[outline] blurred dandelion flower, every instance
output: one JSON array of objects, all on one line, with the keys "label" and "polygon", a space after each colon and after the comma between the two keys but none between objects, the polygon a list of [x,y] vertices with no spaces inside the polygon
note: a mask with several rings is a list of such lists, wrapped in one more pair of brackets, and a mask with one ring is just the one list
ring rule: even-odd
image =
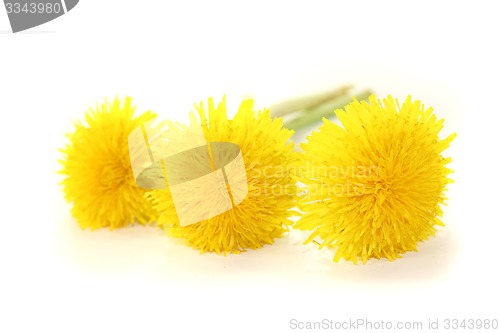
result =
[{"label": "blurred dandelion flower", "polygon": [[85,115],[85,124],[79,121],[75,123],[75,132],[67,135],[69,142],[62,151],[65,156],[60,161],[63,167],[60,173],[65,176],[62,182],[66,200],[73,203],[72,214],[82,228],[96,229],[105,227],[113,229],[125,226],[137,222],[141,224],[145,224],[154,220],[156,215],[151,203],[144,198],[145,190],[137,186],[133,177],[129,158],[128,137],[131,131],[146,121],[153,119],[156,115],[149,111],[135,118],[134,111],[130,98],[126,98],[123,104],[117,99],[112,103],[106,101]]}]

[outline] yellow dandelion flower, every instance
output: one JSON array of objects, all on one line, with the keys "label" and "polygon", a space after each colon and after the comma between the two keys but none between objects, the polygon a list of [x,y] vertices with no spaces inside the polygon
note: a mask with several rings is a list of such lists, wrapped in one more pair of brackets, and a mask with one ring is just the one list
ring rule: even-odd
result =
[{"label": "yellow dandelion flower", "polygon": [[133,177],[129,158],[128,137],[131,131],[146,121],[153,119],[156,115],[149,111],[135,118],[134,111],[130,98],[126,98],[123,104],[117,99],[112,103],[106,101],[85,115],[86,124],[79,121],[74,124],[76,128],[74,133],[67,135],[69,142],[62,151],[65,157],[60,161],[63,167],[60,173],[65,176],[62,182],[66,200],[73,203],[72,214],[82,228],[96,229],[106,227],[113,229],[121,227],[137,222],[145,224],[155,219],[156,214],[150,202],[144,198],[145,190],[137,186]]},{"label": "yellow dandelion flower", "polygon": [[382,102],[372,95],[368,103],[355,100],[343,109],[335,112],[343,127],[325,119],[320,129],[308,137],[308,142],[301,145],[299,181],[307,185],[307,194],[300,200],[300,207],[304,214],[295,227],[302,230],[313,230],[307,242],[314,241],[318,237],[322,240],[320,247],[336,248],[334,262],[342,258],[357,263],[359,258],[365,264],[369,258],[386,258],[391,261],[408,251],[417,251],[417,243],[436,233],[435,226],[443,226],[441,205],[446,199],[443,193],[447,184],[453,182],[447,177],[452,171],[445,166],[452,160],[441,155],[457,134],[453,134],[441,141],[438,135],[443,126],[443,120],[438,120],[434,114],[432,108],[425,109],[418,101],[413,102],[409,96],[402,106],[390,96]]},{"label": "yellow dandelion flower", "polygon": [[[196,107],[201,121],[201,126],[194,115],[190,125],[169,126],[171,130],[166,135],[167,140],[175,146],[181,146],[186,137],[182,132],[193,131],[195,125],[201,127],[200,132],[210,150],[210,158],[190,157],[181,161],[177,160],[165,166],[166,178],[170,185],[166,190],[151,191],[146,195],[154,204],[155,209],[159,212],[158,225],[167,229],[168,235],[185,240],[188,245],[203,252],[215,252],[219,254],[238,253],[248,249],[257,249],[266,244],[272,244],[277,237],[281,237],[291,223],[288,218],[294,214],[290,209],[295,206],[296,188],[291,172],[295,156],[292,143],[288,142],[294,132],[285,128],[281,119],[272,119],[268,110],[256,112],[252,109],[253,104],[251,100],[244,101],[232,120],[227,117],[225,99],[215,108],[211,98],[208,103],[208,118],[202,102]],[[227,195],[222,195],[218,184],[213,182],[213,178],[196,181],[190,187],[185,186],[179,191],[175,190],[172,183],[182,178],[193,179],[189,174],[221,172],[223,190],[227,186],[230,198],[229,205]],[[223,168],[231,160],[233,152],[241,152],[243,172],[238,172],[235,166]],[[195,219],[197,216],[200,222],[184,225],[179,221],[181,216]],[[175,204],[176,195],[192,200],[188,205]],[[230,145],[230,152],[223,152],[217,145]],[[201,171],[202,165],[209,165],[210,170]],[[208,218],[203,218],[207,212],[211,213]],[[225,163],[217,162],[217,158],[221,158]],[[236,187],[231,181],[240,182]]]}]

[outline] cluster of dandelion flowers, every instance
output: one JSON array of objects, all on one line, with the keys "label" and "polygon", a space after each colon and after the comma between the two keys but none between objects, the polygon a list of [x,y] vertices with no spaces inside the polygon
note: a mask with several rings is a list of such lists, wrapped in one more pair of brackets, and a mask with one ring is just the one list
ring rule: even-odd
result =
[{"label": "cluster of dandelion flowers", "polygon": [[[243,200],[222,213],[189,225],[181,225],[168,184],[165,190],[155,190],[147,193],[146,197],[154,203],[154,207],[160,214],[157,222],[159,226],[165,228],[170,236],[182,239],[190,246],[203,252],[228,253],[239,253],[248,249],[257,249],[266,244],[272,244],[277,237],[281,237],[291,223],[289,217],[294,214],[291,210],[296,204],[296,188],[292,173],[296,156],[293,149],[293,143],[288,142],[294,132],[285,128],[281,119],[272,119],[268,110],[256,112],[253,109],[253,102],[249,100],[243,101],[233,119],[228,120],[225,99],[215,108],[211,98],[208,102],[208,117],[202,102],[196,107],[200,121],[199,125],[196,116],[192,114],[196,119],[189,125],[179,126],[165,135],[170,142],[182,137],[181,132],[189,130],[189,126],[201,126],[202,134],[208,146],[212,143],[230,143],[239,146],[244,166],[247,192]],[[199,204],[217,206],[216,199],[193,194],[193,200],[198,200]],[[168,181],[169,168],[166,172]]]},{"label": "cluster of dandelion flowers", "polygon": [[354,101],[341,110],[335,112],[342,126],[325,119],[320,129],[308,137],[308,142],[301,145],[300,164],[298,180],[307,186],[307,194],[301,198],[299,205],[303,215],[296,225],[297,229],[313,231],[306,242],[314,241],[323,246],[337,249],[333,261],[344,259],[357,263],[358,259],[364,263],[371,258],[386,258],[391,261],[408,251],[417,251],[417,243],[436,233],[435,227],[444,225],[440,219],[442,212],[439,205],[444,204],[446,185],[452,181],[447,177],[452,171],[446,166],[452,159],[443,157],[442,153],[457,134],[453,134],[441,140],[438,135],[443,126],[443,120],[438,120],[434,114],[432,108],[425,109],[418,101],[413,102],[409,96],[402,106],[390,96],[381,101],[372,95],[367,102]]},{"label": "cluster of dandelion flowers", "polygon": [[145,190],[137,186],[133,177],[129,155],[128,141],[129,133],[145,122],[156,117],[154,113],[148,111],[139,116],[134,116],[134,108],[129,97],[122,104],[118,98],[111,102],[106,101],[85,114],[85,122],[79,121],[75,123],[75,131],[67,136],[70,142],[61,150],[64,156],[61,160],[62,168],[60,172],[64,177],[62,182],[66,200],[73,203],[72,214],[82,228],[89,228],[93,229],[104,228],[116,229],[137,222],[141,224],[145,224],[155,220],[156,214],[150,202],[144,198]]}]

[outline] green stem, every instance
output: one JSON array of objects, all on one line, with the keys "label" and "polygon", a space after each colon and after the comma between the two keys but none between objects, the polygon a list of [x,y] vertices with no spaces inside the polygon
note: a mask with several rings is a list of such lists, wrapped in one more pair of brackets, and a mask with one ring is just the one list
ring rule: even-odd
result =
[{"label": "green stem", "polygon": [[[286,127],[293,130],[298,130],[312,124],[320,121],[324,118],[330,118],[335,116],[334,111],[337,109],[341,109],[354,100],[353,97],[360,101],[367,100],[372,93],[371,91],[366,90],[362,92],[354,95],[346,94],[330,99],[311,108],[306,108],[299,112],[297,117],[285,122]],[[273,112],[273,116],[277,114]],[[285,115],[285,112],[280,114]]]},{"label": "green stem", "polygon": [[346,85],[338,88],[334,90],[320,93],[287,100],[277,104],[273,105],[270,109],[274,117],[281,117],[291,113],[299,111],[310,110],[319,106],[322,104],[334,99],[338,98],[349,93],[353,86]]}]

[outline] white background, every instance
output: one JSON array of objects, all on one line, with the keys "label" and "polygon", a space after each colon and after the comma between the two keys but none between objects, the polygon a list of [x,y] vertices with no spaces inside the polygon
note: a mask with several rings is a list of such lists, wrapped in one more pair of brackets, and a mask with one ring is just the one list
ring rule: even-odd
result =
[{"label": "white background", "polygon": [[[187,331],[254,332],[289,332],[291,318],[303,321],[365,319],[395,321],[459,318],[499,318],[498,256],[499,224],[498,203],[499,83],[500,73],[498,41],[499,24],[497,3],[476,1],[467,3],[427,1],[321,2],[222,2],[82,0],[71,12],[60,18],[20,34],[11,34],[6,12],[0,6],[0,195],[0,332],[183,332]],[[219,100],[226,93],[232,112],[243,97],[254,96],[259,108],[293,96],[329,89],[347,83],[373,89],[381,98],[390,93],[403,100],[408,94],[434,108],[438,116],[446,119],[443,135],[456,131],[459,135],[445,155],[453,157],[456,183],[449,186],[449,205],[445,208],[444,227],[437,236],[421,244],[419,253],[409,253],[396,262],[370,261],[366,266],[331,262],[334,253],[301,243],[306,234],[295,232],[262,249],[225,257],[212,254],[202,255],[154,228],[134,227],[116,231],[81,231],[69,214],[70,206],[64,202],[57,174],[59,149],[66,143],[64,133],[72,131],[72,120],[79,119],[88,108],[106,98],[132,96],[140,112],[150,108],[166,117],[180,119],[198,102],[212,96]]]}]

